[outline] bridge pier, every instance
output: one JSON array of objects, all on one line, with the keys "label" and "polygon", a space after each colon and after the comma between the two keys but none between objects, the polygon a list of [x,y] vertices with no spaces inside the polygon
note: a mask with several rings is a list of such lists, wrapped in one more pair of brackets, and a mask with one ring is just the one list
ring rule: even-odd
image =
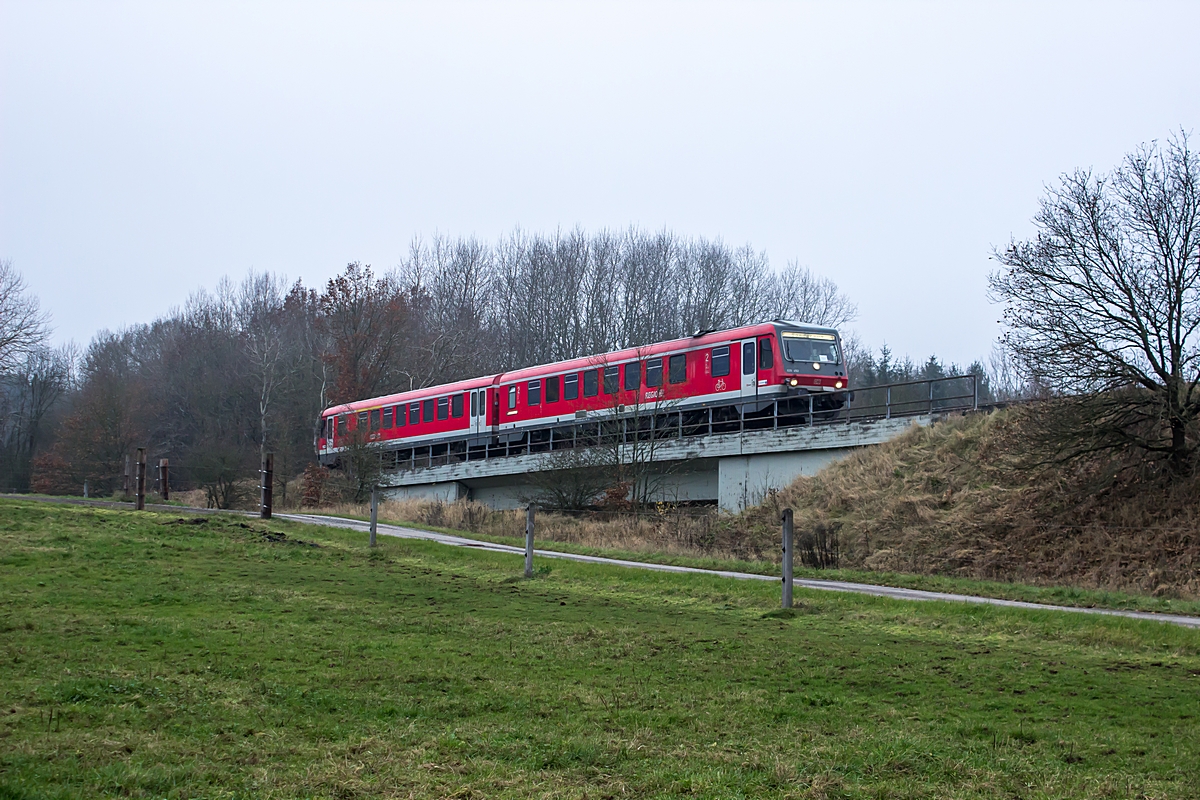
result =
[{"label": "bridge pier", "polygon": [[762,502],[771,491],[777,491],[789,485],[799,476],[811,476],[828,464],[849,455],[855,448],[848,447],[814,450],[755,454],[731,456],[718,459],[718,505],[721,510],[736,513]]}]

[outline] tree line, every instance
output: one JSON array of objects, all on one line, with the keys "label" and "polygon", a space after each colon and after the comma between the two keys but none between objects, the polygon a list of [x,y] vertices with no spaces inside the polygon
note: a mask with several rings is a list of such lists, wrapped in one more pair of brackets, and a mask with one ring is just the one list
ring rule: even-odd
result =
[{"label": "tree line", "polygon": [[[46,320],[26,291],[9,293],[32,304],[31,335],[5,351],[14,354],[3,368],[5,488],[78,493],[86,480],[95,495],[108,495],[121,488],[127,455],[144,446],[151,461],[169,457],[174,485],[204,489],[213,505],[234,504],[264,452],[274,452],[278,500],[289,502],[287,481],[312,462],[315,425],[321,410],[331,404],[652,342],[778,317],[841,327],[854,320],[856,308],[834,282],[794,263],[776,271],[764,253],[714,240],[632,229],[620,233],[575,230],[546,236],[517,230],[493,245],[471,237],[438,237],[414,243],[404,261],[384,273],[354,261],[319,289],[272,273],[251,273],[239,281],[222,279],[213,290],[199,289],[182,306],[149,323],[98,333],[82,352],[48,347]],[[868,352],[855,345],[849,351],[873,381],[898,369],[885,349],[880,370]]]}]

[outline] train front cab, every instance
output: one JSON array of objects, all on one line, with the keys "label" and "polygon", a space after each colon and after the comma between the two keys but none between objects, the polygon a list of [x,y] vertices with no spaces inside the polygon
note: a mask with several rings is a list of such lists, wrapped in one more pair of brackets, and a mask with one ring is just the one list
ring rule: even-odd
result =
[{"label": "train front cab", "polygon": [[777,325],[776,336],[779,351],[777,379],[783,388],[780,415],[807,415],[810,406],[817,420],[834,418],[846,405],[849,391],[849,380],[838,332],[832,328],[786,323]]}]

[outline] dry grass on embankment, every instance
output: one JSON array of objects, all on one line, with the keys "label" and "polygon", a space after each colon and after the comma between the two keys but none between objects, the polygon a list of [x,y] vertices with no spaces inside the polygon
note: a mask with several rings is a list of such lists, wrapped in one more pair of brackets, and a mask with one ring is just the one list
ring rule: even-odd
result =
[{"label": "dry grass on embankment", "polygon": [[[782,508],[794,508],[797,534],[821,528],[837,530],[842,566],[847,568],[1131,591],[1162,596],[1200,598],[1200,478],[1167,485],[1125,480],[1096,491],[1100,464],[1034,469],[1023,465],[1029,448],[1022,421],[1031,409],[1012,409],[950,418],[924,429],[916,427],[891,442],[863,449],[770,497],[761,505],[734,517],[696,509],[662,509],[635,517],[628,514],[538,514],[538,538],[587,546],[678,555],[774,561],[779,558],[779,521]],[[500,536],[522,535],[524,512],[494,510],[475,502],[441,503],[408,501],[383,503],[381,518]],[[341,505],[326,510],[362,516],[368,512],[364,505]]]},{"label": "dry grass on embankment", "polygon": [[[762,554],[737,546],[736,535],[728,526],[729,517],[720,517],[713,510],[663,506],[639,513],[619,512],[615,513],[589,512],[567,514],[542,510],[537,513],[537,538],[583,546],[647,553],[724,558],[760,558]],[[438,501],[382,501],[379,512],[380,518],[492,536],[524,536],[525,510],[496,511],[479,502],[463,501],[447,504]],[[325,507],[326,512],[363,517],[369,513],[368,505],[343,503]]]},{"label": "dry grass on embankment", "polygon": [[833,525],[838,531],[845,567],[1111,589],[1194,598],[1200,596],[1200,483],[1196,477],[1169,484],[1131,478],[1106,485],[1098,478],[1106,463],[1077,464],[1071,467],[1030,467],[1025,421],[1037,408],[1022,408],[950,418],[927,428],[915,428],[891,442],[859,451],[810,478],[803,478],[741,517],[738,524],[761,536],[785,506],[795,508],[797,529]]}]

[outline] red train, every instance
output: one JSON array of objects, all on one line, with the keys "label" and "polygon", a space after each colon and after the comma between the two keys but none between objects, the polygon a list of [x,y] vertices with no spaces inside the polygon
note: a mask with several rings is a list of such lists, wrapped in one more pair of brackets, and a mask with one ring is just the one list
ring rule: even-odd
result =
[{"label": "red train", "polygon": [[352,438],[389,450],[410,452],[431,445],[430,453],[469,456],[470,451],[501,443],[508,445],[552,440],[554,430],[589,420],[643,412],[677,418],[682,428],[686,417],[705,416],[712,426],[765,414],[798,415],[835,412],[845,404],[848,377],[841,356],[841,340],[835,329],[779,320],[720,331],[707,331],[685,338],[333,406],[323,411],[317,447],[321,464],[334,466]]}]

